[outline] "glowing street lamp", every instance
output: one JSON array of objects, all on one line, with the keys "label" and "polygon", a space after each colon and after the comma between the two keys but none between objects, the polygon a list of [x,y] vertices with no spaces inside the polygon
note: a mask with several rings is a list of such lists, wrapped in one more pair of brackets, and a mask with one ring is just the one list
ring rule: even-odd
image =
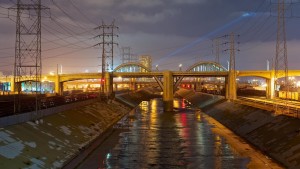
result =
[{"label": "glowing street lamp", "polygon": [[182,64],[179,64],[179,71],[182,71]]}]

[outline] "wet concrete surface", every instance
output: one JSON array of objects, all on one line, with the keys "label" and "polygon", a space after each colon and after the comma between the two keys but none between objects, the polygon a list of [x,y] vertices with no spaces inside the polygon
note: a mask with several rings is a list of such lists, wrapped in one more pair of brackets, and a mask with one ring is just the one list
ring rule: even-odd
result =
[{"label": "wet concrete surface", "polygon": [[[176,112],[163,112],[162,107],[162,103],[160,99],[155,99],[148,102],[142,102],[136,110],[134,115],[120,123],[124,125],[116,125],[115,131],[109,139],[108,139],[93,152],[78,168],[120,168],[124,169],[147,168],[197,168],[210,169],[247,168],[250,159],[246,157],[242,157],[228,144],[224,138],[211,130],[215,127],[206,120],[204,115],[197,110],[190,109],[188,103],[182,100],[177,100],[174,104]],[[129,126],[129,130],[125,129]]]}]

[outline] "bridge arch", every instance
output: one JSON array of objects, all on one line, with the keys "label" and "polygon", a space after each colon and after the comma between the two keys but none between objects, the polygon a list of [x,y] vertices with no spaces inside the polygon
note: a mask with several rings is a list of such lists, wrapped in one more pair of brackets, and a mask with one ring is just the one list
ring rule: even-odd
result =
[{"label": "bridge arch", "polygon": [[202,61],[198,62],[190,66],[186,71],[189,72],[198,72],[215,71],[227,71],[227,69],[221,65],[215,62],[209,61]]},{"label": "bridge arch", "polygon": [[133,62],[127,62],[129,63],[124,63],[116,67],[113,71],[114,72],[151,72],[151,69],[150,69],[143,65],[139,63]]},{"label": "bridge arch", "polygon": [[267,79],[271,79],[272,77],[272,71],[237,71],[237,77],[253,77]]}]

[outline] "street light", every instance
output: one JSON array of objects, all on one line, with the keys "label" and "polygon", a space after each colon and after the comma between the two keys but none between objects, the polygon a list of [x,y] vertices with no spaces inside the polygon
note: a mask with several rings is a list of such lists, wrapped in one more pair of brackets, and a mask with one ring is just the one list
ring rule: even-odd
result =
[{"label": "street light", "polygon": [[156,65],[156,69],[158,72],[158,65]]},{"label": "street light", "polygon": [[182,64],[179,64],[179,71],[182,71]]}]

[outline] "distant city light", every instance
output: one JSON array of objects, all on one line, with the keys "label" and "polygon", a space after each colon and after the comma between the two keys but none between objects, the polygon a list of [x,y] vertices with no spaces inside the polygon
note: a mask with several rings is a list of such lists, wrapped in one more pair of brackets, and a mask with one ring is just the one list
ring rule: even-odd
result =
[{"label": "distant city light", "polygon": [[179,64],[179,71],[181,71],[182,65],[183,64]]}]

